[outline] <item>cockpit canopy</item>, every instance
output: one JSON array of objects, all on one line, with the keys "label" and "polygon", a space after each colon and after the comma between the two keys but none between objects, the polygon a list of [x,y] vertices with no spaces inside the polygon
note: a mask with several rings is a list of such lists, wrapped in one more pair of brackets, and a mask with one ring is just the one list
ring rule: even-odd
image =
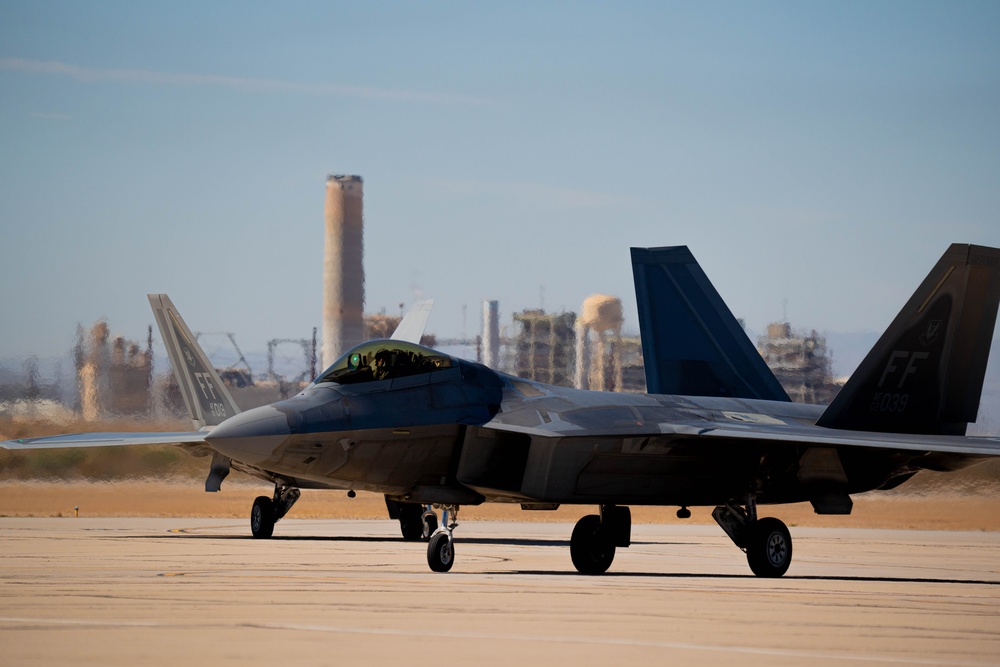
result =
[{"label": "cockpit canopy", "polygon": [[448,356],[415,344],[393,340],[376,340],[359,345],[348,351],[318,377],[314,384],[329,382],[340,384],[351,384],[390,379],[432,372],[452,367],[454,361]]}]

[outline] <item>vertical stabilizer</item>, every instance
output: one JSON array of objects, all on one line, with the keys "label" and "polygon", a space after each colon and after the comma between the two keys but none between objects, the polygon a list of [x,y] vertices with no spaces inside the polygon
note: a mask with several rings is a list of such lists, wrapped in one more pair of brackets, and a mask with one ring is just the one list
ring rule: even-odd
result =
[{"label": "vertical stabilizer", "polygon": [[817,423],[821,426],[844,429],[921,434],[964,434],[968,423],[976,420],[1000,298],[1000,249],[954,243],[945,253],[888,328]]},{"label": "vertical stabilizer", "polygon": [[402,319],[390,337],[393,340],[399,340],[419,344],[423,335],[434,303],[433,299],[425,299],[415,303]]},{"label": "vertical stabilizer", "polygon": [[631,248],[631,254],[639,316],[647,389],[649,393],[697,396],[719,396],[790,401],[787,395],[686,246],[655,248]]},{"label": "vertical stabilizer", "polygon": [[148,294],[149,300],[181,393],[196,430],[217,425],[240,411],[212,365],[167,295],[163,294]]}]

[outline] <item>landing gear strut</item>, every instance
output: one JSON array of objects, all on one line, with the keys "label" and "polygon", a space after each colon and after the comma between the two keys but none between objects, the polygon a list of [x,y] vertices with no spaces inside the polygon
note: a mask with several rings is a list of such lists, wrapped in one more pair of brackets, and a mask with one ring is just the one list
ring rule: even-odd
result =
[{"label": "landing gear strut", "polygon": [[273,498],[262,496],[257,497],[254,501],[250,516],[251,530],[253,537],[257,539],[266,539],[272,537],[275,523],[285,516],[299,498],[301,494],[299,489],[285,485],[279,482],[275,486]]},{"label": "landing gear strut", "polygon": [[442,510],[441,521],[442,525],[431,535],[427,553],[428,564],[431,570],[437,572],[446,572],[450,570],[454,562],[455,556],[453,538],[453,532],[457,525],[458,505],[435,505]]},{"label": "landing gear strut", "polygon": [[792,560],[792,541],[789,531],[783,522],[775,518],[757,518],[756,505],[752,496],[744,507],[732,503],[718,507],[713,511],[712,516],[737,546],[746,552],[748,564],[755,575],[761,577],[780,577],[785,574]]},{"label": "landing gear strut", "polygon": [[575,526],[571,537],[570,552],[573,564],[580,573],[593,575],[604,574],[613,562],[617,547],[628,547],[630,543],[631,515],[629,508],[603,504],[600,515],[588,515],[581,518]]}]

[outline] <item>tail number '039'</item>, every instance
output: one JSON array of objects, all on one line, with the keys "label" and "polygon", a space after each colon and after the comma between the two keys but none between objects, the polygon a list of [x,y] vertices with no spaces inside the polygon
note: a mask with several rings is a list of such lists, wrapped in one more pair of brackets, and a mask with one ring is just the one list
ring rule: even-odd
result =
[{"label": "tail number '039'", "polygon": [[226,412],[224,404],[212,402],[208,404],[210,411],[213,416],[224,417],[228,416]]},{"label": "tail number '039'", "polygon": [[909,394],[907,393],[877,392],[874,396],[869,409],[870,412],[892,413],[900,413],[905,411],[907,407]]}]

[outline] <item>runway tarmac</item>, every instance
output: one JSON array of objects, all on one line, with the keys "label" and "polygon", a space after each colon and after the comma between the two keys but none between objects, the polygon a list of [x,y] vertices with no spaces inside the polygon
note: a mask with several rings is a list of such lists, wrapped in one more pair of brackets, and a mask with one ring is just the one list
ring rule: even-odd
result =
[{"label": "runway tarmac", "polygon": [[608,575],[585,577],[574,572],[567,550],[571,524],[467,522],[456,531],[456,565],[449,574],[428,571],[423,543],[403,543],[395,521],[283,520],[276,528],[274,540],[253,540],[244,521],[212,519],[140,519],[0,518],[0,663],[7,665],[386,665],[810,665],[1000,665],[1000,533],[793,528],[794,560],[786,578],[765,581],[752,576],[741,552],[714,526],[635,525],[632,548],[620,550]]}]

